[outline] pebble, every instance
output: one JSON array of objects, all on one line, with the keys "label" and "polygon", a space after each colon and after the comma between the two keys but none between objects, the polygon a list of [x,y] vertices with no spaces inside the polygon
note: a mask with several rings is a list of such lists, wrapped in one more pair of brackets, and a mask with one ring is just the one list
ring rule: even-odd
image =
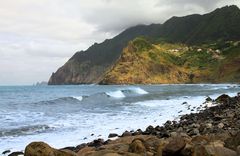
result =
[{"label": "pebble", "polygon": [[219,129],[221,129],[225,126],[224,125],[223,123],[219,123],[218,126]]},{"label": "pebble", "polygon": [[212,124],[211,123],[207,123],[206,126],[206,128],[211,129],[212,128]]}]

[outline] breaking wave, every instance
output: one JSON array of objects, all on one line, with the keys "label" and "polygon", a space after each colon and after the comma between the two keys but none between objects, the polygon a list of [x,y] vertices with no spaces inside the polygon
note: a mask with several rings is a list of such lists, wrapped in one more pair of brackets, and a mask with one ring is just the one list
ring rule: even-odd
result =
[{"label": "breaking wave", "polygon": [[116,90],[118,91],[106,92],[105,94],[111,97],[116,98],[124,98],[125,96],[121,90]]},{"label": "breaking wave", "polygon": [[13,136],[27,135],[31,135],[32,134],[45,132],[51,129],[48,125],[33,125],[29,126],[25,126],[17,128],[11,129],[6,129],[0,130],[0,137]]}]

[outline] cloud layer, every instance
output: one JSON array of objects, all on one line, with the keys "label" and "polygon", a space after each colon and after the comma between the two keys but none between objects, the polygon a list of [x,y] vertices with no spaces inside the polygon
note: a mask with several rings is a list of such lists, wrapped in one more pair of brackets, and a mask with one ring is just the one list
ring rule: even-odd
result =
[{"label": "cloud layer", "polygon": [[48,80],[50,74],[63,64],[77,51],[85,49],[95,42],[100,42],[107,38],[110,38],[127,28],[139,24],[162,23],[172,16],[181,16],[194,13],[205,13],[214,10],[215,8],[233,4],[240,6],[240,0],[200,0],[119,0],[43,0],[39,1],[33,0],[12,0],[10,1],[1,1],[0,6],[0,85],[31,84],[37,81]]}]

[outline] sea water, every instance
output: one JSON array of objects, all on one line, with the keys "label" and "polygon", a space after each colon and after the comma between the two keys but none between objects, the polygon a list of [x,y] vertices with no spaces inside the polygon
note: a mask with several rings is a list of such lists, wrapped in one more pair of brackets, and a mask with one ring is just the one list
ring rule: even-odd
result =
[{"label": "sea water", "polygon": [[[0,86],[0,155],[4,150],[18,151],[24,150],[25,146],[31,142],[36,141],[44,141],[56,148],[62,148],[68,146],[74,146],[100,138],[107,139],[109,133],[116,133],[120,134],[126,130],[130,131],[140,129],[145,130],[146,127],[150,125],[156,126],[161,125],[168,120],[178,120],[181,115],[191,113],[197,112],[196,108],[204,102],[207,96],[214,98],[224,93],[234,96],[240,91],[240,85],[236,84],[199,84],[195,85],[126,85],[122,86],[112,85],[87,85],[65,86]],[[187,106],[183,104],[187,102]]]}]

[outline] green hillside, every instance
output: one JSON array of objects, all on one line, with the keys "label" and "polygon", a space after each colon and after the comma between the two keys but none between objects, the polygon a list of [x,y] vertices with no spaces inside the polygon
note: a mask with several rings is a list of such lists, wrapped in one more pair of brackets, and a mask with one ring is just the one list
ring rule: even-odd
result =
[{"label": "green hillside", "polygon": [[189,46],[185,44],[173,44],[164,42],[151,44],[149,41],[143,38],[137,38],[130,42],[119,59],[116,63],[106,74],[101,82],[103,84],[148,84],[171,83],[222,83],[233,82],[240,83],[240,41],[221,41],[210,44],[204,44],[196,46]]},{"label": "green hillside", "polygon": [[[142,60],[141,57],[144,57],[144,70],[151,71],[157,75],[161,74],[164,78],[163,83],[167,82],[169,76],[173,79],[176,78],[172,83],[191,82],[199,82],[203,80],[207,82],[223,82],[230,79],[235,80],[236,75],[232,73],[236,73],[235,65],[239,63],[238,61],[232,62],[232,58],[226,54],[230,51],[234,51],[231,53],[239,53],[238,48],[232,49],[222,50],[227,56],[223,54],[219,55],[212,53],[207,53],[207,49],[217,49],[228,45],[227,41],[231,41],[235,42],[240,40],[240,9],[236,6],[227,6],[203,15],[191,15],[183,17],[173,17],[162,24],[140,25],[127,29],[115,37],[111,39],[106,40],[102,43],[98,44],[96,43],[85,51],[81,51],[76,53],[61,67],[57,71],[53,73],[49,80],[48,84],[52,85],[67,84],[80,84],[104,82],[106,73],[110,71],[119,59],[121,57],[126,53],[127,49],[136,48],[139,53],[134,54],[132,59],[134,63],[140,63],[135,60]],[[220,70],[224,70],[224,73],[229,72],[229,78],[217,78],[221,74]],[[178,53],[169,52],[167,51],[172,49],[176,49],[180,48]],[[204,74],[210,75],[209,71],[214,75],[204,79]],[[194,73],[190,77],[194,77],[193,81],[188,79],[190,72]],[[203,49],[203,53],[196,53],[197,48]],[[154,83],[158,76],[155,78],[154,74],[151,74],[151,79],[154,79]],[[175,71],[174,73],[170,72],[171,75],[167,76],[168,71]],[[214,59],[214,57],[220,57],[220,59]],[[142,82],[141,77],[138,82]],[[221,60],[222,56],[226,59]],[[142,56],[138,54],[143,52]],[[204,68],[212,68],[208,70]],[[159,82],[157,79],[155,83]],[[150,62],[145,62],[147,60]]]}]

